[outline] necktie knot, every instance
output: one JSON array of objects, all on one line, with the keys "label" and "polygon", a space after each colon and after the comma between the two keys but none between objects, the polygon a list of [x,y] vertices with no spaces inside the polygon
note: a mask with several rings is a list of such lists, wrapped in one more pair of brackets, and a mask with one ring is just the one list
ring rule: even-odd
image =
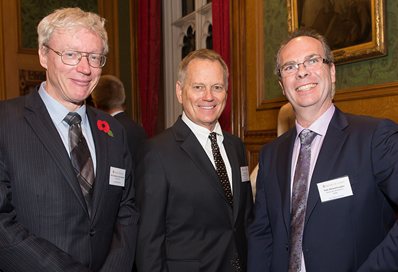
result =
[{"label": "necktie knot", "polygon": [[317,134],[314,132],[308,129],[303,129],[299,135],[301,145],[305,145],[304,146],[310,145]]},{"label": "necktie knot", "polygon": [[217,134],[215,132],[211,132],[209,135],[209,137],[212,143],[215,142],[217,142]]},{"label": "necktie knot", "polygon": [[79,125],[81,122],[82,121],[80,115],[78,113],[74,112],[69,112],[65,118],[64,117],[64,121],[70,125],[70,126],[75,125]]}]

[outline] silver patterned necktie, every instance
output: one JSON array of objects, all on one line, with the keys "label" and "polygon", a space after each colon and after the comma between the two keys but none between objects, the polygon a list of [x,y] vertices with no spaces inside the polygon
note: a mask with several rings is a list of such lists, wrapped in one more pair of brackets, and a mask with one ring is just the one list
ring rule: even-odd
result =
[{"label": "silver patterned necktie", "polygon": [[307,190],[311,157],[311,143],[317,134],[309,129],[303,129],[299,136],[301,144],[293,181],[293,186],[291,203],[290,246],[289,272],[296,272],[301,270],[301,265],[302,243],[304,224],[307,200]]},{"label": "silver patterned necktie", "polygon": [[211,141],[211,145],[213,156],[215,162],[217,175],[218,175],[220,183],[224,191],[226,197],[231,207],[233,206],[233,198],[232,194],[231,187],[227,173],[224,161],[223,160],[217,142],[217,135],[215,132],[211,132],[209,136],[209,137]]},{"label": "silver patterned necktie", "polygon": [[82,133],[81,126],[81,118],[79,114],[75,112],[70,112],[63,120],[70,125],[68,134],[69,138],[70,155],[72,164],[76,174],[84,197],[86,202],[89,213],[91,216],[91,206],[92,192],[94,180],[94,169],[92,160],[90,152],[86,141]]}]

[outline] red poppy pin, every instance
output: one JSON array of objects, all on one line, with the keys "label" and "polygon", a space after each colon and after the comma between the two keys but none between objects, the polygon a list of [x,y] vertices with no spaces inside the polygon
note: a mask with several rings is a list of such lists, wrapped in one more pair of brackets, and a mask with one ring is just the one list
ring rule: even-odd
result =
[{"label": "red poppy pin", "polygon": [[110,127],[107,121],[99,120],[97,122],[97,126],[100,131],[102,131],[108,135],[112,137],[114,136],[112,130],[111,132]]}]

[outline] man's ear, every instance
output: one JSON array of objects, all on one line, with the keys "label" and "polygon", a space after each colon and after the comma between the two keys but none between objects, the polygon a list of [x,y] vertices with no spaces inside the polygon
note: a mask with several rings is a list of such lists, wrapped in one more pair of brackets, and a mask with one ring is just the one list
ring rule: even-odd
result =
[{"label": "man's ear", "polygon": [[177,81],[176,84],[176,95],[178,100],[181,105],[182,103],[183,98],[182,100],[183,87],[180,81]]},{"label": "man's ear", "polygon": [[39,60],[42,67],[46,69],[47,69],[47,64],[48,52],[44,47],[43,45],[42,47],[38,49]]},{"label": "man's ear", "polygon": [[280,79],[278,82],[282,90],[282,93],[285,97],[285,91],[284,90],[283,83]]}]

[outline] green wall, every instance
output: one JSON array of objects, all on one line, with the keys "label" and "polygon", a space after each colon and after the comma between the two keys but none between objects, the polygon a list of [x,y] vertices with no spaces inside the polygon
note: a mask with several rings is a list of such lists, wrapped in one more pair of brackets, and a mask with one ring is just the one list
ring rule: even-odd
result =
[{"label": "green wall", "polygon": [[37,33],[36,28],[41,19],[43,18],[54,10],[63,7],[79,7],[86,11],[98,12],[97,0],[19,0],[20,6],[21,25],[22,41],[22,48],[37,49]]},{"label": "green wall", "polygon": [[[387,55],[368,60],[359,61],[346,64],[337,64],[336,69],[337,73],[336,86],[337,91],[343,89],[354,87],[385,83],[389,82],[398,81],[398,23],[397,19],[398,11],[398,1],[386,1],[385,12],[385,41],[387,45]],[[277,98],[282,96],[281,91],[276,77],[273,73],[275,55],[281,41],[287,37],[287,9],[285,1],[275,0],[264,0],[264,26],[265,78],[265,99]]]}]

